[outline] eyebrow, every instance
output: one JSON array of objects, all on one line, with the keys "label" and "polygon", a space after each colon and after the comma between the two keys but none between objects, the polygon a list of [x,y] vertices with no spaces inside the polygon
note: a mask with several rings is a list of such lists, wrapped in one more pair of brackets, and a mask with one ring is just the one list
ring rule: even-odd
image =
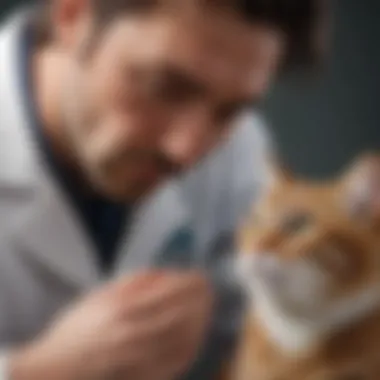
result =
[{"label": "eyebrow", "polygon": [[[201,80],[196,77],[196,75],[186,71],[186,69],[179,68],[174,65],[164,62],[160,66],[150,67],[145,67],[146,72],[156,73],[159,72],[169,79],[176,85],[185,89],[190,93],[196,96],[206,96],[212,93],[207,87],[207,85]],[[244,97],[220,100],[220,107],[237,108],[245,109],[246,108],[253,108],[262,102],[262,96],[248,95]]]},{"label": "eyebrow", "polygon": [[[181,85],[185,87],[192,88],[194,93],[201,95],[206,95],[210,92],[206,85],[194,75],[185,71],[170,65],[166,65],[163,69],[163,72],[169,76]],[[261,97],[253,95],[249,95],[236,99],[228,100],[223,103],[229,106],[236,106],[237,108],[241,108],[258,105],[262,101]]]}]

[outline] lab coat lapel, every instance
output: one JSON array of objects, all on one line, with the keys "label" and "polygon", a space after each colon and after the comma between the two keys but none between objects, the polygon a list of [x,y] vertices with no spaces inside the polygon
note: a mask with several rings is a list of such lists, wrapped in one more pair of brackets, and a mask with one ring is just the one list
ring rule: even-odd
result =
[{"label": "lab coat lapel", "polygon": [[[0,34],[0,105],[2,109],[0,116],[1,133],[0,140],[0,149],[2,157],[0,168],[0,199],[7,207],[13,219],[18,221],[7,232],[13,246],[19,254],[24,255],[26,260],[37,262],[53,273],[57,277],[78,287],[85,287],[90,286],[97,282],[100,276],[96,267],[94,251],[76,216],[70,206],[44,166],[36,145],[30,132],[30,128],[18,75],[17,64],[19,57],[18,52],[20,41],[20,33],[27,18],[27,14],[17,16],[8,23],[2,30]],[[18,207],[21,201],[15,194],[19,194],[23,202],[23,207]]]},{"label": "lab coat lapel", "polygon": [[179,182],[174,180],[163,186],[148,199],[144,203],[138,211],[130,232],[124,246],[116,274],[121,275],[125,273],[142,269],[156,266],[163,261],[170,264],[170,260],[165,258],[165,245],[169,238],[178,231],[191,225],[190,212],[183,198]]},{"label": "lab coat lapel", "polygon": [[23,215],[23,219],[15,233],[14,245],[19,253],[25,256],[25,260],[31,260],[48,270],[61,281],[79,289],[89,288],[95,285],[102,277],[97,265],[95,250],[84,229],[74,211],[56,189],[52,188],[46,182],[46,188],[41,189],[37,199],[33,200]]}]

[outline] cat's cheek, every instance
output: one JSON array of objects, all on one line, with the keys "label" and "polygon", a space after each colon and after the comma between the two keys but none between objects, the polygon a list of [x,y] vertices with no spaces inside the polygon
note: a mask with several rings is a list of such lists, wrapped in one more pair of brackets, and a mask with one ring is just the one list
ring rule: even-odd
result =
[{"label": "cat's cheek", "polygon": [[312,306],[313,304],[323,302],[326,296],[327,289],[326,286],[326,276],[318,270],[316,270],[311,266],[304,262],[302,262],[292,268],[292,272],[288,275],[289,280],[287,284],[287,291],[291,299],[304,306]]},{"label": "cat's cheek", "polygon": [[252,280],[254,269],[254,260],[255,262],[253,255],[248,253],[240,253],[235,260],[233,269],[234,275],[238,282],[239,282],[243,285],[247,284]]}]

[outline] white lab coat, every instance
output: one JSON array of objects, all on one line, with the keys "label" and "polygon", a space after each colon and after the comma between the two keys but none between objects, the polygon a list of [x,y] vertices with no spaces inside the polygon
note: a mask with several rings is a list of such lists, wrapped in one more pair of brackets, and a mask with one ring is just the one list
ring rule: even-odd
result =
[{"label": "white lab coat", "polygon": [[[52,319],[57,311],[68,304],[73,298],[106,280],[97,268],[94,249],[66,198],[46,169],[36,144],[31,136],[21,91],[18,64],[19,34],[27,18],[25,14],[18,14],[4,24],[0,32],[0,346],[4,352],[0,367],[0,380],[6,380],[6,355],[8,347],[34,338]],[[171,181],[163,186],[144,202],[136,212],[130,231],[121,247],[113,275],[117,276],[151,266],[164,265],[199,266],[210,271],[210,276],[217,272],[219,259],[231,250],[229,238],[250,202],[267,178],[266,153],[266,139],[259,119],[250,115],[243,118],[228,142],[219,148],[194,170],[183,178]],[[210,348],[205,348],[205,353],[193,373],[197,379],[207,378],[205,369],[214,359],[223,341],[231,332],[234,304],[229,302],[228,311],[220,314],[215,324],[218,337],[210,339]],[[191,231],[193,248],[186,247],[168,248],[168,243],[182,231]],[[222,294],[228,294],[226,286]]]}]

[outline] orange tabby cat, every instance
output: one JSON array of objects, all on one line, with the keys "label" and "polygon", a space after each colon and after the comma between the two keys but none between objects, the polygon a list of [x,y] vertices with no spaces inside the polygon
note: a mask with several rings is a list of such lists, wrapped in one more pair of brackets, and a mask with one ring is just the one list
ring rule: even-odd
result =
[{"label": "orange tabby cat", "polygon": [[320,183],[300,181],[282,175],[259,203],[252,216],[239,235],[241,252],[238,258],[240,280],[251,302],[234,362],[221,378],[228,380],[380,380],[380,162],[380,156],[373,155],[361,158],[339,180]]}]

